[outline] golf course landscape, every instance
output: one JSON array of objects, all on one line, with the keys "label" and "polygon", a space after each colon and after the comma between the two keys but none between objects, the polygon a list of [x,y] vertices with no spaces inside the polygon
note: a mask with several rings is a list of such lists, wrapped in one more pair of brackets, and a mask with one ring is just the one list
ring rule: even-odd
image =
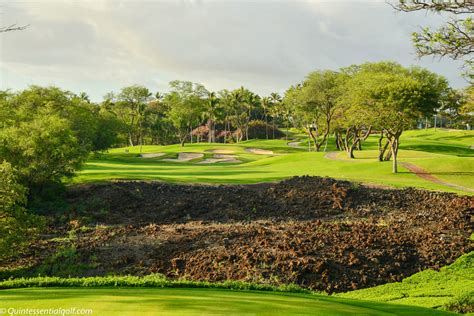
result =
[{"label": "golf course landscape", "polygon": [[9,1],[0,7],[0,316],[7,315],[375,315],[474,315],[474,4],[473,0],[224,1],[196,0],[98,1],[44,0],[40,1]]}]

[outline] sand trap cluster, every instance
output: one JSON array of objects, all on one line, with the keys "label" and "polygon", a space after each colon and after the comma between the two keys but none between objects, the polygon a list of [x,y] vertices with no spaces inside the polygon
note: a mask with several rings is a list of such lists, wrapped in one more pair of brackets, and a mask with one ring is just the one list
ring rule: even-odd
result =
[{"label": "sand trap cluster", "polygon": [[178,154],[178,158],[174,159],[170,158],[166,159],[163,159],[163,161],[178,162],[185,162],[196,159],[201,158],[205,155],[201,153],[185,153],[181,152]]},{"label": "sand trap cluster", "polygon": [[160,157],[166,154],[164,153],[144,153],[139,156],[142,158],[153,158]]},{"label": "sand trap cluster", "polygon": [[270,150],[261,149],[255,148],[246,148],[245,151],[253,154],[262,155],[274,155],[274,152]]}]

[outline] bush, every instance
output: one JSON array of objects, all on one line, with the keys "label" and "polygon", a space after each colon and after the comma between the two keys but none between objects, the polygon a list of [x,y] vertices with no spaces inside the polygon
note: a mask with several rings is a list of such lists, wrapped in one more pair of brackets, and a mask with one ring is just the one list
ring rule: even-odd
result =
[{"label": "bush", "polygon": [[192,281],[183,279],[177,280],[171,280],[160,274],[152,274],[144,276],[115,276],[93,277],[75,278],[45,277],[21,278],[6,280],[0,282],[0,289],[35,287],[147,287],[190,288],[214,288],[240,290],[250,290],[269,291],[298,293],[317,294],[326,294],[322,292],[316,292],[304,289],[294,284],[275,286],[267,284],[250,283],[239,281],[210,282],[204,281]]},{"label": "bush", "polygon": [[18,182],[17,171],[7,162],[0,163],[0,259],[2,259],[17,254],[35,235],[42,222],[40,218],[28,212],[25,208],[27,189]]},{"label": "bush", "polygon": [[281,138],[285,136],[285,134],[277,128],[273,129],[273,126],[262,121],[258,120],[254,120],[249,123],[249,127],[248,132],[249,139],[266,139],[268,134],[268,139],[276,139]]},{"label": "bush", "polygon": [[466,314],[467,313],[473,313],[474,311],[474,291],[473,291],[456,297],[452,300],[444,305],[444,309],[449,311]]}]

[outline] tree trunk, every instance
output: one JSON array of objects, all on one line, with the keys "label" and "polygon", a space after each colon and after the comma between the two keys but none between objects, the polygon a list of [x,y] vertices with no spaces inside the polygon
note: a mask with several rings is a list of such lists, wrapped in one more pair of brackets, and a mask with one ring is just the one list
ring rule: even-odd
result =
[{"label": "tree trunk", "polygon": [[353,159],[355,158],[354,153],[353,153],[356,146],[354,145],[356,144],[352,144],[349,149],[349,153],[348,154],[349,158]]},{"label": "tree trunk", "polygon": [[382,144],[384,136],[384,132],[382,131],[381,130],[381,135],[379,138],[379,143],[378,141],[379,147],[379,155],[378,159],[380,162],[387,161],[384,159],[388,158],[389,161],[390,159],[390,157],[389,152],[385,158],[384,157],[386,151],[387,151],[389,143],[388,138],[387,141],[382,147]]},{"label": "tree trunk", "polygon": [[133,147],[134,145],[132,137],[132,133],[130,132],[128,132],[128,137],[129,135],[128,139],[129,137],[129,146]]},{"label": "tree trunk", "polygon": [[393,158],[392,171],[393,173],[397,173],[398,171],[397,161],[398,143],[398,139],[396,139],[395,136],[391,144],[391,151]]},{"label": "tree trunk", "polygon": [[265,108],[264,111],[264,118],[265,124],[266,136],[267,141],[269,137],[268,133],[268,129],[267,114]]},{"label": "tree trunk", "polygon": [[273,117],[272,118],[272,131],[273,135],[272,139],[275,139],[275,121]]},{"label": "tree trunk", "polygon": [[227,136],[227,116],[224,121],[224,144],[226,144]]}]

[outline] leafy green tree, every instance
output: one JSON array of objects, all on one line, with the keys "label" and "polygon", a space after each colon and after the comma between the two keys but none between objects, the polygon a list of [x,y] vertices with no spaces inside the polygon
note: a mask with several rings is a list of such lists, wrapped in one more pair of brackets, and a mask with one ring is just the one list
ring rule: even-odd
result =
[{"label": "leafy green tree", "polygon": [[471,85],[471,86],[467,88],[463,91],[461,104],[462,104],[459,110],[460,116],[461,114],[462,122],[465,124],[469,124],[471,129],[473,129],[474,125],[474,86]]},{"label": "leafy green tree", "polygon": [[192,137],[191,133],[194,126],[199,124],[205,105],[205,99],[208,94],[208,92],[203,85],[185,81],[172,81],[170,83],[171,91],[165,96],[164,101],[167,104],[169,108],[167,115],[170,121],[176,129],[177,137],[179,140],[182,147],[184,145],[188,136]]},{"label": "leafy green tree", "polygon": [[105,104],[110,112],[116,115],[116,116],[123,124],[127,130],[128,142],[131,147],[137,144],[143,144],[143,123],[145,119],[145,112],[148,102],[151,101],[152,94],[146,87],[135,85],[123,88],[122,88],[119,94],[110,93],[105,96],[106,101]]},{"label": "leafy green tree", "polygon": [[35,237],[43,222],[39,216],[29,213],[25,207],[27,199],[27,190],[20,182],[18,172],[12,167],[10,163],[3,161],[0,165],[0,260],[18,253],[27,245],[29,241]]},{"label": "leafy green tree", "polygon": [[148,103],[145,113],[144,130],[148,136],[150,140],[151,144],[158,144],[160,145],[173,143],[177,141],[175,128],[170,120],[167,115],[170,108],[167,103],[163,101],[164,97],[161,93],[157,93],[154,100]]},{"label": "leafy green tree", "polygon": [[32,121],[24,121],[0,130],[0,159],[8,161],[12,166],[18,170],[24,183],[30,188],[34,186],[41,188],[44,185],[50,182],[60,182],[63,177],[68,177],[72,176],[85,160],[89,153],[85,148],[81,146],[70,126],[70,123],[56,114],[43,114],[36,116]]},{"label": "leafy green tree", "polygon": [[[369,123],[381,131],[381,138],[379,142],[379,148],[381,152],[379,160],[388,146],[390,150],[390,155],[393,159],[393,173],[397,172],[397,161],[400,136],[405,129],[412,128],[420,117],[433,114],[435,110],[439,108],[448,90],[448,85],[445,79],[425,69],[417,67],[405,68],[395,62],[383,62],[379,63],[369,63],[362,65],[346,86],[346,97],[352,104],[365,109],[371,113]],[[383,137],[387,138],[385,146],[381,146]]]},{"label": "leafy green tree", "polygon": [[338,104],[338,99],[341,93],[340,84],[340,77],[339,73],[332,71],[316,71],[309,74],[304,82],[300,85],[290,88],[286,93],[286,104],[292,104],[295,108],[296,121],[304,123],[309,136],[314,141],[314,150],[319,151],[322,145],[326,144],[331,130],[331,123]]}]

